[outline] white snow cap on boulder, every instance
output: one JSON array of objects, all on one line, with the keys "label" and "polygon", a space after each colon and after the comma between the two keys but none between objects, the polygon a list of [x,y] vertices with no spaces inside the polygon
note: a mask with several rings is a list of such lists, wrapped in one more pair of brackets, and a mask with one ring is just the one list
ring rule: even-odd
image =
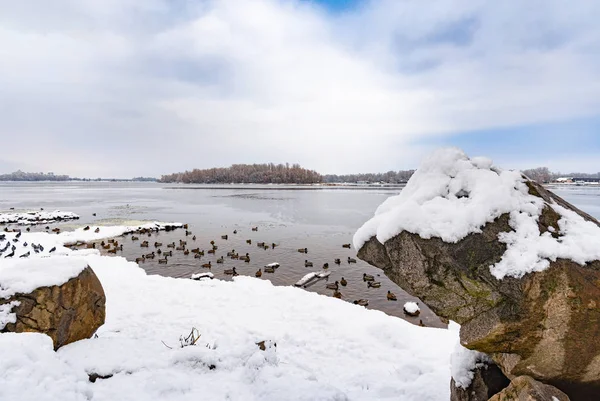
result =
[{"label": "white snow cap on boulder", "polygon": [[550,260],[561,258],[570,259],[581,264],[600,259],[600,227],[593,223],[586,221],[579,215],[556,204],[548,205],[563,217],[558,222],[560,229],[559,238],[553,238],[549,232],[541,234],[537,222],[545,203],[543,199],[529,194],[525,179],[519,171],[502,170],[494,167],[490,159],[480,157],[470,158],[459,148],[444,148],[435,151],[425,159],[400,194],[389,198],[378,207],[373,218],[366,222],[354,235],[354,247],[359,250],[374,235],[382,244],[403,231],[417,234],[425,239],[439,236],[444,242],[455,243],[472,233],[480,233],[483,226],[506,213],[510,213],[510,224],[514,231],[499,234],[499,240],[507,244],[507,250],[499,263],[491,267],[492,274],[499,279],[508,275],[521,278],[525,273],[547,269]]}]

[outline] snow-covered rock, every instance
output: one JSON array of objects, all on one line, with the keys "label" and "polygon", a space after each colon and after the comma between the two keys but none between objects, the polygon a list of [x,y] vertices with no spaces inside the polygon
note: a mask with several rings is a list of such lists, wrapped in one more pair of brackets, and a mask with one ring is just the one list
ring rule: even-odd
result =
[{"label": "snow-covered rock", "polygon": [[461,323],[460,338],[465,347],[487,353],[508,376],[530,375],[560,388],[569,394],[580,393],[590,397],[600,391],[600,344],[596,339],[600,321],[600,222],[517,172],[499,170],[485,159],[470,159],[459,149],[446,149],[434,153],[413,176],[401,194],[385,201],[378,209],[375,216],[356,233],[355,242],[360,258],[383,269],[387,276],[414,296],[418,297],[440,316]]},{"label": "snow-covered rock", "polygon": [[403,307],[403,312],[410,316],[418,316],[420,313],[420,309],[417,303],[415,302],[406,302]]}]

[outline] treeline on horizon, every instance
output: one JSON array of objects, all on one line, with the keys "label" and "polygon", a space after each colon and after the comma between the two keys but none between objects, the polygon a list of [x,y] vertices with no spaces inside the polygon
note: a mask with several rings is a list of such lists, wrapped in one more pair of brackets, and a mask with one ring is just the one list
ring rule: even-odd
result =
[{"label": "treeline on horizon", "polygon": [[534,181],[541,183],[547,183],[555,181],[559,178],[563,177],[567,177],[589,179],[600,179],[600,172],[596,173],[573,173],[565,174],[558,172],[552,172],[546,167],[537,167],[539,168],[528,169],[520,171],[529,178]]},{"label": "treeline on horizon", "polygon": [[322,182],[322,175],[313,170],[304,169],[298,164],[279,164],[269,163],[267,164],[235,164],[229,167],[223,168],[198,169],[162,176],[159,181],[166,183],[202,183],[206,184],[227,183],[286,184],[292,183],[301,184],[312,184]]},{"label": "treeline on horizon", "polygon": [[71,177],[68,175],[56,175],[52,172],[48,173],[30,173],[19,171],[7,174],[0,174],[0,181],[73,181],[130,181],[153,182],[157,181],[157,179],[153,177],[135,177],[131,179],[100,178],[81,178]]}]

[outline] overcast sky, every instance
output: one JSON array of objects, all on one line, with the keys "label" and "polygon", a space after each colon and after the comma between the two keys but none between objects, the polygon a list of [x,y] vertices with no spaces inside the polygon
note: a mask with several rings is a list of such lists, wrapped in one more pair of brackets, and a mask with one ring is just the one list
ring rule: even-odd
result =
[{"label": "overcast sky", "polygon": [[0,173],[17,170],[48,171],[82,177],[113,177],[152,176],[190,169],[229,165],[233,163],[294,162],[323,173],[374,172],[413,168],[426,153],[439,146],[458,145],[472,155],[488,155],[500,166],[515,168],[545,166],[562,171],[600,172],[600,0],[411,1],[194,0],[0,0]]}]

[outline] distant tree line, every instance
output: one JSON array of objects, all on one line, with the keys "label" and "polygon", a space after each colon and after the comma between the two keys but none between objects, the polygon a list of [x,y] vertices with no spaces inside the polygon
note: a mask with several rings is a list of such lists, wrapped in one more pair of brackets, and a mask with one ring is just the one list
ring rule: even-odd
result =
[{"label": "distant tree line", "polygon": [[522,173],[526,175],[530,179],[539,183],[546,183],[554,181],[561,177],[565,177],[593,179],[596,178],[600,180],[600,172],[596,173],[568,173],[568,174],[557,172],[552,172],[546,167],[539,167],[531,169],[523,170],[522,169]]},{"label": "distant tree line", "polygon": [[67,175],[56,175],[52,172],[48,173],[27,173],[19,170],[9,174],[4,174],[0,175],[0,181],[67,181],[71,178]]},{"label": "distant tree line", "polygon": [[315,171],[303,168],[298,164],[277,164],[270,163],[266,164],[235,164],[226,168],[196,169],[189,171],[167,175],[163,175],[159,181],[167,183],[175,182],[186,183],[203,183],[207,184],[224,183],[234,183],[283,184],[287,183],[302,184],[310,184],[322,182],[322,176]]},{"label": "distant tree line", "polygon": [[402,170],[398,171],[389,171],[385,173],[366,173],[358,174],[336,175],[329,174],[323,176],[323,182],[328,183],[353,183],[361,181],[371,183],[375,182],[396,183],[406,183],[411,177],[415,170]]}]

